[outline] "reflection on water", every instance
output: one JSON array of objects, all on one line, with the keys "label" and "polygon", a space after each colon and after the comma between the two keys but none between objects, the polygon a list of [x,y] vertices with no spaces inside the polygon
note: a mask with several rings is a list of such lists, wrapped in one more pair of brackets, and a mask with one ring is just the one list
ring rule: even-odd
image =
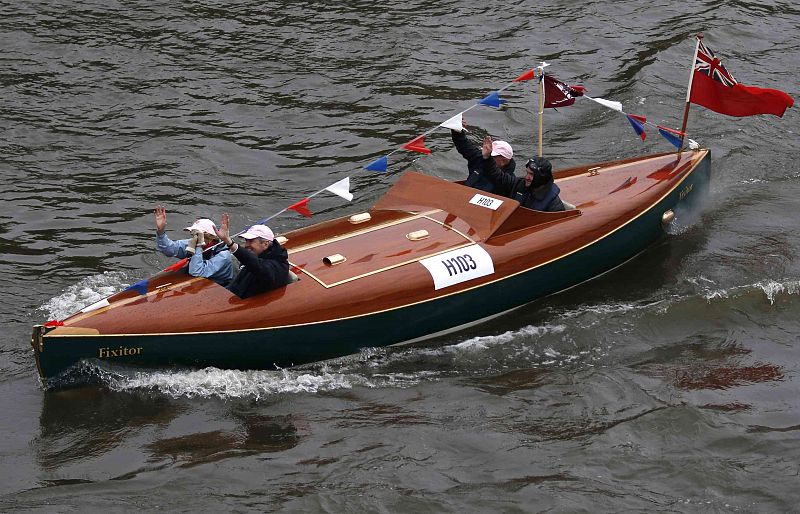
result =
[{"label": "reflection on water", "polygon": [[122,445],[141,429],[152,425],[165,426],[181,413],[183,407],[165,398],[113,394],[101,387],[85,387],[77,389],[44,393],[39,433],[34,443],[38,458],[43,468],[53,469],[72,462],[100,456],[115,449],[118,445]]},{"label": "reflection on water", "polygon": [[[84,387],[62,391],[44,393],[39,433],[33,443],[38,460],[43,469],[54,472],[74,464],[106,458],[115,451],[144,451],[148,456],[148,467],[166,460],[169,465],[185,467],[217,461],[232,457],[284,451],[294,447],[308,431],[308,423],[302,415],[272,416],[262,414],[247,407],[214,402],[214,406],[222,407],[222,414],[233,423],[225,423],[226,429],[203,431],[203,417],[191,412],[196,406],[181,400],[147,393],[116,393],[102,387]],[[174,436],[167,435],[188,421],[190,432]],[[147,438],[139,450],[135,442],[146,434]]]},{"label": "reflection on water", "polygon": [[708,340],[700,342],[686,342],[669,347],[652,350],[645,361],[635,366],[641,373],[663,379],[682,389],[691,390],[723,390],[763,382],[779,381],[784,379],[783,367],[769,363],[747,364],[746,357],[753,352],[738,344]]},{"label": "reflection on water", "polygon": [[293,448],[300,442],[302,429],[298,429],[298,424],[306,425],[302,418],[294,419],[290,416],[274,417],[251,414],[237,413],[232,417],[240,422],[234,430],[196,433],[176,437],[155,440],[146,446],[146,450],[151,456],[150,460],[154,462],[164,459],[176,463],[181,467],[189,467],[233,457],[242,457],[246,455],[279,452]]}]

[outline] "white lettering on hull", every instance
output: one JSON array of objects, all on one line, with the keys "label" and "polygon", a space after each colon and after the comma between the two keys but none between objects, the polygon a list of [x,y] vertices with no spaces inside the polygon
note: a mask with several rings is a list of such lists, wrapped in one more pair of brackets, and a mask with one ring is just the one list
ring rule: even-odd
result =
[{"label": "white lettering on hull", "polygon": [[476,244],[441,254],[428,258],[419,261],[430,273],[434,281],[434,285],[436,290],[494,273],[493,262],[490,255],[481,247]]}]

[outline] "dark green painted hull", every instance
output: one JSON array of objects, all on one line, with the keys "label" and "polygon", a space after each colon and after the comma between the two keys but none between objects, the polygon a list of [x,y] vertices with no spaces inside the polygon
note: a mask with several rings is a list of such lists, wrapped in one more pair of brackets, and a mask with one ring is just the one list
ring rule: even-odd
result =
[{"label": "dark green painted hull", "polygon": [[[418,304],[370,315],[322,323],[272,329],[204,334],[143,336],[61,337],[59,342],[45,340],[41,352],[37,352],[37,362],[41,375],[46,381],[52,379],[80,361],[102,357],[105,362],[153,367],[176,366],[204,367],[208,366],[236,369],[272,369],[328,359],[355,353],[366,347],[381,347],[415,339],[471,323],[514,308],[590,279],[623,263],[643,250],[664,234],[662,215],[668,209],[679,210],[705,194],[710,178],[710,153],[672,192],[647,211],[624,226],[581,250],[539,267],[479,287]],[[141,349],[136,356],[108,356],[122,347]]]}]

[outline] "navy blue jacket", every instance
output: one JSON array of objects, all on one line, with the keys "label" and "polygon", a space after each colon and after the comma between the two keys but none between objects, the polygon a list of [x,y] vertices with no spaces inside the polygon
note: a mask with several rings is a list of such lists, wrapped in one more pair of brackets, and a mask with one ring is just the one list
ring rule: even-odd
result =
[{"label": "navy blue jacket", "polygon": [[239,245],[233,254],[242,264],[239,273],[227,288],[242,299],[270,290],[288,285],[288,274],[289,268],[287,251],[278,243],[273,241],[269,248],[257,256],[252,252]]},{"label": "navy blue jacket", "polygon": [[551,178],[548,182],[536,188],[525,186],[525,179],[506,174],[497,169],[493,158],[490,157],[484,160],[484,165],[487,171],[487,177],[497,185],[501,185],[510,192],[504,196],[517,200],[524,207],[535,210],[551,212],[558,211],[564,211],[565,207],[559,196],[560,189]]},{"label": "navy blue jacket", "polygon": [[[468,166],[468,176],[465,182],[465,185],[484,191],[504,196],[507,195],[509,190],[505,189],[503,185],[498,185],[490,180],[486,175],[483,156],[480,148],[469,140],[464,132],[459,132],[451,129],[453,142],[458,152],[467,160]],[[501,169],[502,172],[514,178],[515,162],[512,158],[508,164]]]}]

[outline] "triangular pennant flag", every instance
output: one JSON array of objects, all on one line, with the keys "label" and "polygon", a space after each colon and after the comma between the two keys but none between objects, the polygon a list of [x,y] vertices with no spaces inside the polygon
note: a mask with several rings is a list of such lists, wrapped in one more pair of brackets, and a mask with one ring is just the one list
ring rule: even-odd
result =
[{"label": "triangular pennant flag", "polygon": [[543,75],[545,99],[543,104],[545,108],[554,108],[563,107],[571,105],[575,102],[575,97],[583,96],[585,89],[583,86],[574,86],[568,85],[549,75]]},{"label": "triangular pennant flag", "polygon": [[534,69],[530,69],[519,76],[515,79],[514,78],[513,82],[518,82],[531,80],[535,78],[535,71]]},{"label": "triangular pennant flag", "polygon": [[622,102],[608,100],[600,98],[594,98],[586,96],[591,100],[608,108],[615,110],[619,112],[623,112]]},{"label": "triangular pennant flag", "polygon": [[311,217],[312,214],[308,206],[311,198],[307,197],[302,200],[295,203],[288,207],[287,206],[287,210],[292,210],[299,213],[305,217]]},{"label": "triangular pennant flag", "polygon": [[499,97],[499,92],[496,91],[491,93],[484,98],[477,102],[482,105],[486,105],[491,107],[500,108],[502,104],[507,102]]},{"label": "triangular pennant flag", "polygon": [[59,320],[51,320],[44,324],[44,327],[49,328],[53,327],[64,326],[63,322]]},{"label": "triangular pennant flag", "polygon": [[132,290],[136,291],[139,295],[146,295],[148,291],[148,287],[149,281],[148,279],[144,279],[129,286],[124,291]]},{"label": "triangular pennant flag", "polygon": [[448,128],[455,131],[460,132],[464,131],[463,122],[463,112],[450,118],[444,122],[440,124],[441,127]]},{"label": "triangular pennant flag", "polygon": [[646,120],[646,118],[642,116],[634,115],[627,114],[626,116],[637,135],[644,141],[646,140],[646,134],[645,129],[643,124]]},{"label": "triangular pennant flag", "polygon": [[422,135],[409,142],[402,146],[404,149],[421,153],[426,154],[431,154],[431,150],[425,147],[424,139],[426,135]]},{"label": "triangular pennant flag", "polygon": [[679,131],[665,127],[661,126],[657,126],[659,132],[662,136],[674,146],[678,149],[681,149],[683,143],[682,138],[686,134]]},{"label": "triangular pennant flag", "polygon": [[388,165],[388,156],[384,156],[372,162],[364,167],[367,170],[374,171],[383,172],[387,171]]},{"label": "triangular pennant flag", "polygon": [[103,299],[101,300],[81,309],[80,312],[84,313],[99,309],[110,305],[108,299]]},{"label": "triangular pennant flag", "polygon": [[354,195],[350,191],[350,179],[351,178],[347,177],[325,188],[326,190],[339,196],[347,200],[348,201],[352,201]]},{"label": "triangular pennant flag", "polygon": [[179,270],[187,263],[189,259],[188,258],[184,258],[167,267],[162,271],[166,272],[170,272]]}]

